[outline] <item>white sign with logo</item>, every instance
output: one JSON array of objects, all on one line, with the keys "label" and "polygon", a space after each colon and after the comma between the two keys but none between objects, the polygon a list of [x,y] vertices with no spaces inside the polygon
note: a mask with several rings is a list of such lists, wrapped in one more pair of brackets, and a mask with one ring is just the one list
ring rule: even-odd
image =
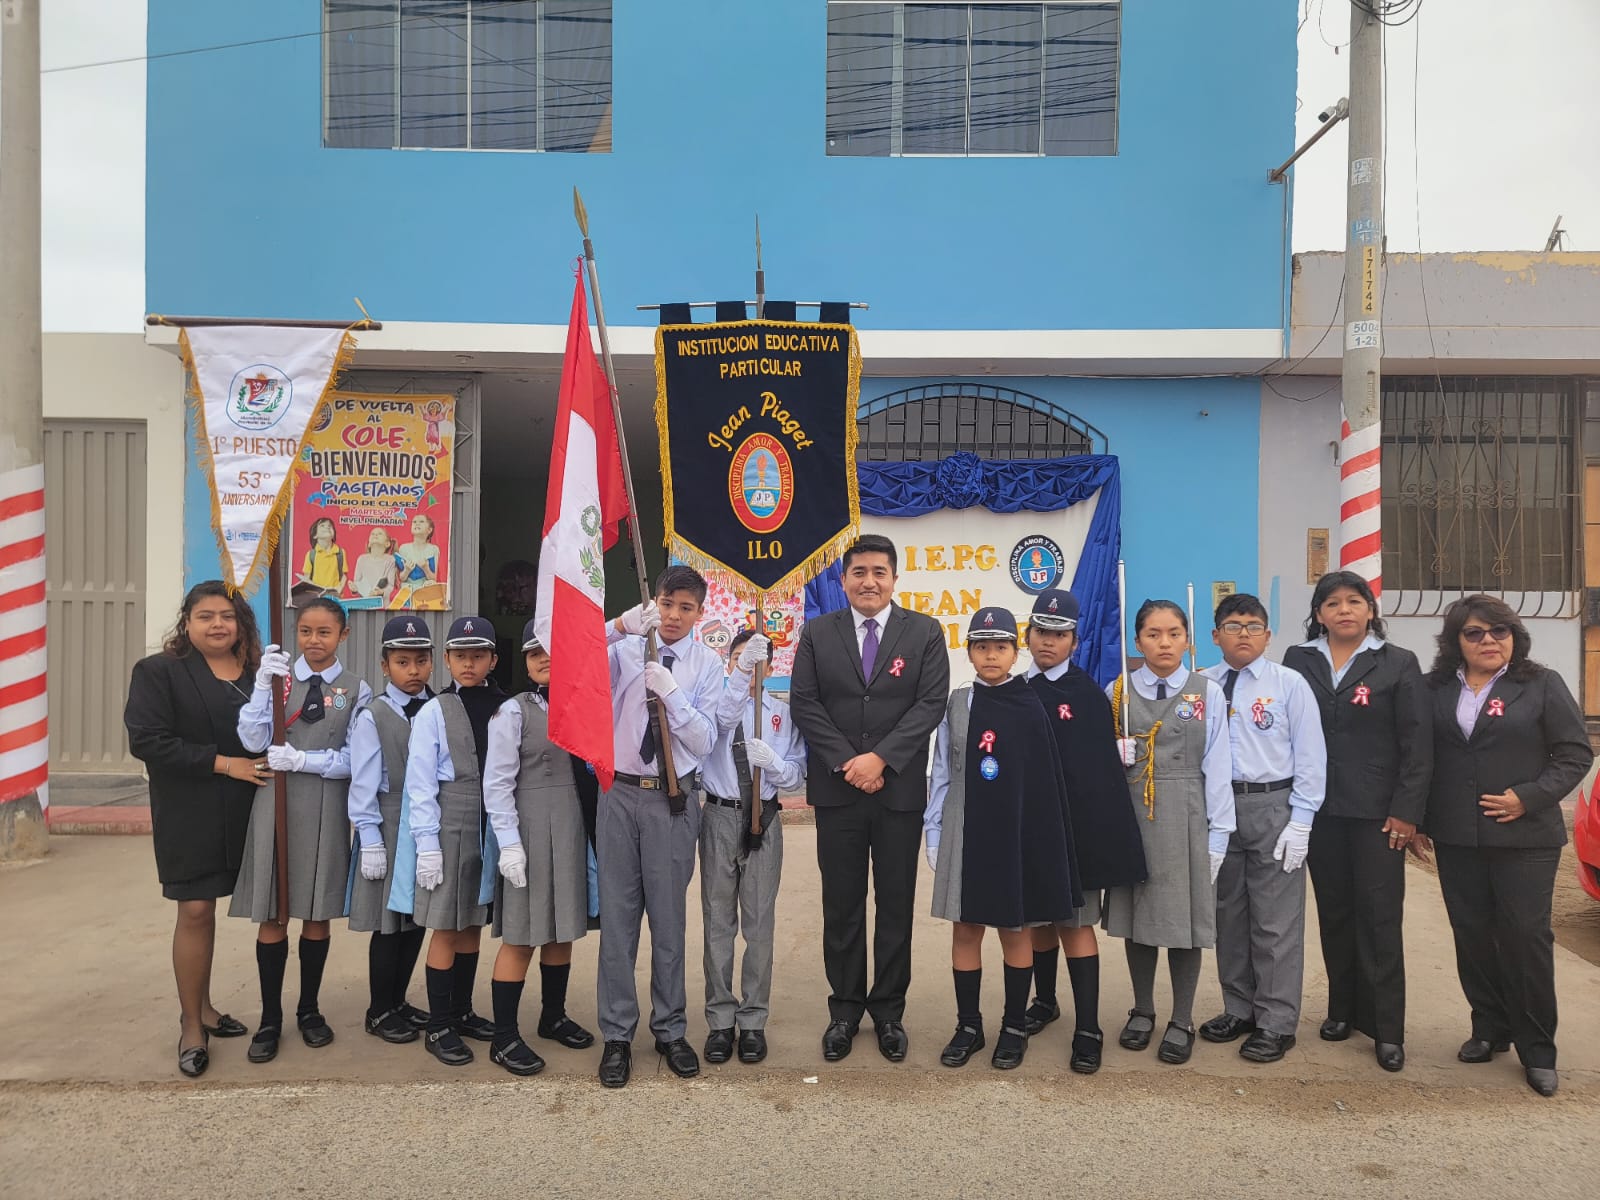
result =
[{"label": "white sign with logo", "polygon": [[[965,650],[965,634],[973,613],[986,605],[1008,608],[1024,628],[1036,595],[1050,589],[1070,590],[1099,500],[1099,492],[1085,501],[1055,512],[997,514],[980,507],[961,510],[946,509],[912,519],[863,516],[862,532],[881,534],[894,541],[899,551],[899,575],[895,590],[895,603],[935,617],[943,627],[950,656],[952,687],[972,681],[974,674]],[[1025,669],[1028,659],[1023,645],[1016,671]]]}]

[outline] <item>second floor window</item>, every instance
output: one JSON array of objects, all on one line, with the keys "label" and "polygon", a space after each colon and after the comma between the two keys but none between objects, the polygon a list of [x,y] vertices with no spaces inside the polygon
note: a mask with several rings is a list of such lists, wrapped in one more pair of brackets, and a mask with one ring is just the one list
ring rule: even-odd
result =
[{"label": "second floor window", "polygon": [[328,147],[503,150],[603,153],[611,150],[612,51],[611,0],[324,0],[324,144]]},{"label": "second floor window", "polygon": [[1007,3],[875,3],[864,0],[828,0],[826,153],[837,156],[988,155],[1055,156],[1116,154],[1119,46],[1121,5],[1115,2]]}]

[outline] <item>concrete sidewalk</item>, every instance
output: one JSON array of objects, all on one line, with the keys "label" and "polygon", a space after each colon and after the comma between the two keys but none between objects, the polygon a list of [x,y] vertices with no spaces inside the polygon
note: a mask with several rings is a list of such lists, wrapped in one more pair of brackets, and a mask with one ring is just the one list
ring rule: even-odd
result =
[{"label": "concrete sidewalk", "polygon": [[[37,865],[0,868],[0,1004],[10,1032],[0,1064],[0,1081],[173,1083],[178,1008],[168,960],[174,906],[160,897],[149,840],[131,837],[56,838],[50,859]],[[1114,1045],[1131,998],[1120,943],[1103,937],[1102,1021],[1108,1040],[1104,1070],[1091,1080],[1066,1073],[1071,999],[1062,970],[1062,998],[1069,1015],[1035,1040],[1017,1078],[1048,1079],[1063,1089],[1116,1089],[1119,1077],[1138,1076],[1139,1089],[1161,1089],[1181,1077],[1222,1081],[1491,1091],[1529,1117],[1547,1105],[1600,1100],[1600,969],[1557,947],[1562,1095],[1546,1103],[1527,1090],[1514,1054],[1480,1067],[1457,1063],[1454,1052],[1468,1032],[1468,1015],[1454,973],[1452,941],[1435,878],[1412,868],[1406,927],[1409,985],[1408,1066],[1400,1077],[1381,1073],[1364,1037],[1333,1045],[1317,1038],[1326,989],[1313,934],[1308,952],[1306,1001],[1298,1045],[1282,1063],[1263,1067],[1241,1061],[1236,1048],[1198,1042],[1191,1064],[1177,1069]],[[827,1020],[815,832],[811,827],[789,825],[779,911],[770,1058],[760,1069],[733,1064],[706,1069],[705,1082],[722,1076],[875,1077],[886,1087],[915,1076],[995,1078],[985,1055],[958,1074],[939,1067],[937,1057],[954,1024],[948,925],[927,916],[932,879],[925,869],[919,882],[913,985],[906,1018],[912,1049],[907,1063],[892,1066],[880,1057],[867,1023],[851,1057],[838,1064],[823,1063],[818,1040]],[[363,1034],[367,939],[337,923],[321,1003],[338,1039],[320,1052],[308,1049],[290,1032],[275,1063],[254,1067],[245,1061],[246,1039],[212,1041],[212,1069],[191,1089],[322,1080],[392,1084],[510,1080],[482,1054],[467,1068],[450,1071],[415,1045],[392,1047]],[[259,1011],[251,925],[220,916],[214,996],[219,1007],[253,1026]],[[704,1038],[698,882],[691,885],[689,932],[690,1041],[698,1047]],[[569,1010],[593,1030],[596,935],[577,944]],[[593,1077],[600,1052],[570,1052],[542,1044],[549,1075]],[[1001,977],[997,939],[986,943],[985,1010],[991,1029],[999,1024]],[[1208,953],[1195,1015],[1198,1022],[1221,1010],[1212,956]],[[661,1072],[643,1024],[635,1045],[636,1080]],[[477,1008],[486,1015],[494,941],[486,937]],[[529,1030],[537,1017],[537,972],[523,1003]],[[284,1006],[292,1012],[298,977],[291,957]],[[1160,1024],[1168,1018],[1164,966],[1157,994]],[[411,999],[423,1000],[419,968]],[[640,970],[640,993],[648,1006],[647,977]],[[648,965],[647,936],[639,960]]]}]

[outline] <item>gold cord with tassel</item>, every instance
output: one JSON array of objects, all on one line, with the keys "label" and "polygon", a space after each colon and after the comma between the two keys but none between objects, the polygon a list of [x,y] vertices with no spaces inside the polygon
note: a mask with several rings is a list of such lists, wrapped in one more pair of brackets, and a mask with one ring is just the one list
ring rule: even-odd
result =
[{"label": "gold cord with tassel", "polygon": [[1145,752],[1143,775],[1143,801],[1147,811],[1147,820],[1154,821],[1155,782],[1154,777],[1154,740],[1163,723],[1158,719],[1147,732],[1141,734],[1125,733],[1122,727],[1123,676],[1119,676],[1114,682],[1112,699],[1114,726],[1117,738],[1130,737],[1137,742],[1144,742]]}]

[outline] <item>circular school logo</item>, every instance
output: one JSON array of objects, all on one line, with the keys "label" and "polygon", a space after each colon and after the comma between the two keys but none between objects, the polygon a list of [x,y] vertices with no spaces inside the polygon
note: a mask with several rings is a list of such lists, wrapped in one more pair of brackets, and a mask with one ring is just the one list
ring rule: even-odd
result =
[{"label": "circular school logo", "polygon": [[226,406],[227,417],[239,428],[253,432],[258,432],[272,427],[286,414],[292,394],[292,385],[285,373],[275,367],[256,363],[237,372],[231,381]]},{"label": "circular school logo", "polygon": [[994,780],[998,776],[1000,769],[997,760],[992,756],[984,756],[979,765],[980,773],[985,780]]},{"label": "circular school logo", "polygon": [[737,449],[730,465],[728,480],[729,499],[735,515],[746,528],[757,534],[772,534],[783,525],[789,514],[794,500],[794,472],[788,452],[776,438],[766,432],[750,435]]},{"label": "circular school logo", "polygon": [[1063,572],[1064,556],[1060,546],[1047,536],[1038,534],[1025,536],[1012,550],[1009,561],[1010,575],[1016,585],[1027,593],[1036,594],[1054,588],[1060,580]]},{"label": "circular school logo", "polygon": [[[332,425],[333,413],[331,404],[320,404],[317,409],[311,425],[312,432],[324,432]],[[310,446],[306,446],[304,455],[308,460],[311,452]]]}]

